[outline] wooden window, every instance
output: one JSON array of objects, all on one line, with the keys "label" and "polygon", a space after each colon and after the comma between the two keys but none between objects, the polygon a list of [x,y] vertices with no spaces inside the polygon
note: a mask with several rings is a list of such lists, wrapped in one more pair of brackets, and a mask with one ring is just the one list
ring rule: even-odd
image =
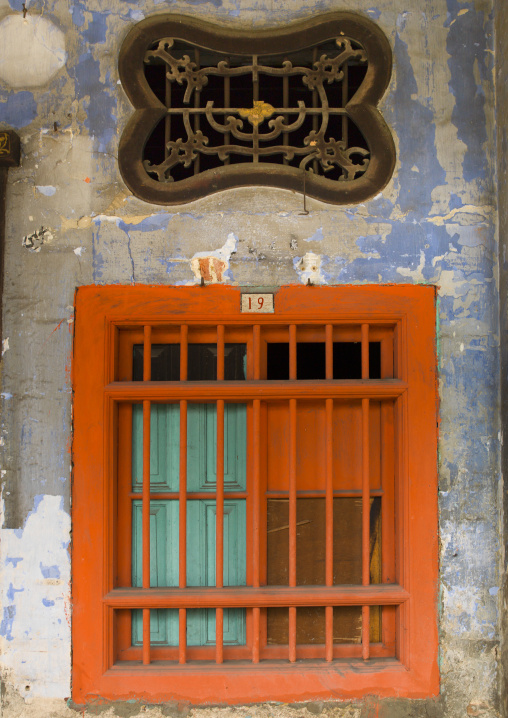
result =
[{"label": "wooden window", "polygon": [[433,287],[281,288],[274,296],[274,313],[241,312],[240,289],[220,287],[194,288],[90,287],[77,290],[74,370],[75,408],[73,519],[73,700],[83,704],[96,695],[111,699],[133,695],[157,701],[179,698],[196,702],[288,701],[376,694],[421,697],[438,693],[436,610],[437,541],[436,492],[436,408]]}]

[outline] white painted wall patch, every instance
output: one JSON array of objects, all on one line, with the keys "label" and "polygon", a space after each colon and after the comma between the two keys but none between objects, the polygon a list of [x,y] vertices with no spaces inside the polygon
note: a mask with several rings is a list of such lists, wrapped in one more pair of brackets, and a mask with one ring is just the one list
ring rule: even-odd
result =
[{"label": "white painted wall patch", "polygon": [[29,15],[23,18],[22,12],[9,15],[0,22],[0,79],[14,88],[38,87],[46,84],[65,64],[67,56],[65,49],[65,34],[49,20],[41,16]]}]

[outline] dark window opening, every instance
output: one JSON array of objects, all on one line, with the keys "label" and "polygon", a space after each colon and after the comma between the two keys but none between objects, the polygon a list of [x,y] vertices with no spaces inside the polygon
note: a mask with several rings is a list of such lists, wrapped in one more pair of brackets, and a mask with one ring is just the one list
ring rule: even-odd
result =
[{"label": "dark window opening", "polygon": [[[325,343],[297,342],[297,380],[313,380],[326,378],[325,367]],[[333,342],[333,379],[362,379],[361,362],[361,342]],[[267,380],[289,380],[289,343],[268,343],[267,348]],[[369,379],[381,379],[381,342],[369,342]]]},{"label": "dark window opening", "polygon": [[[258,56],[255,70],[256,57],[244,55],[228,56],[218,52],[201,52],[189,43],[175,42],[172,47],[161,49],[162,42],[154,43],[145,58],[145,77],[156,98],[169,109],[167,116],[160,121],[147,140],[143,155],[146,169],[150,176],[161,182],[182,180],[205,170],[240,163],[274,163],[312,171],[331,180],[352,180],[366,171],[369,157],[369,143],[344,109],[364,80],[367,69],[366,55],[359,43],[343,37],[341,46],[330,40],[312,48],[282,55]],[[197,84],[191,85],[191,76]]]},{"label": "dark window opening", "polygon": [[[204,381],[217,380],[217,344],[200,344],[188,343],[188,360],[187,377],[189,381]],[[152,344],[151,351],[151,381],[180,381],[180,344]],[[224,348],[224,380],[246,380],[246,345],[225,343]],[[133,346],[133,381],[143,381],[143,364],[144,348],[141,343]]]}]

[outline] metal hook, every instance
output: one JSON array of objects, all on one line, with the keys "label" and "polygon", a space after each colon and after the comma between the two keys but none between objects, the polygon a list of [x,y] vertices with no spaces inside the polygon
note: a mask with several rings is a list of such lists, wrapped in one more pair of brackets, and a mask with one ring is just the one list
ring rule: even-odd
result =
[{"label": "metal hook", "polygon": [[303,170],[304,175],[303,178],[303,201],[304,199],[303,206],[303,212],[300,212],[299,215],[309,215],[309,212],[306,207],[306,172],[304,168]]},{"label": "metal hook", "polygon": [[23,18],[27,18],[26,17],[28,11],[26,5],[26,3],[23,3],[22,8]]}]

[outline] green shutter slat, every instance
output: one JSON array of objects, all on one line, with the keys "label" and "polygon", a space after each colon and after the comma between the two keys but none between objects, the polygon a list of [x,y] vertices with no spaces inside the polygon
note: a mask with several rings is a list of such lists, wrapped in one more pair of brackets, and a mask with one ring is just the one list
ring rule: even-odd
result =
[{"label": "green shutter slat", "polygon": [[[216,506],[214,499],[188,501],[187,536],[188,555],[187,564],[187,582],[189,586],[215,586]],[[242,500],[229,500],[224,502],[224,586],[246,585],[246,502]],[[211,609],[195,609],[187,611],[187,645],[210,645],[215,643],[215,611]],[[225,609],[224,614],[224,645],[245,645],[245,609]]]},{"label": "green shutter slat", "polygon": [[[188,404],[188,491],[216,491],[216,404]],[[174,404],[153,404],[151,408],[151,491],[178,491],[179,475],[179,406]],[[215,500],[189,500],[187,506],[187,583],[196,586],[215,585]],[[156,586],[178,586],[178,501],[151,501],[151,585]],[[246,508],[244,500],[230,500],[224,502],[224,585],[246,585]],[[225,407],[225,490],[246,490],[246,405],[228,403]],[[188,610],[187,645],[209,645],[215,643],[215,611],[208,609]],[[151,642],[155,645],[178,645],[178,610],[165,609],[151,611]],[[142,491],[142,438],[143,432],[142,405],[133,405],[132,457],[134,490]],[[132,586],[141,586],[142,568],[142,536],[141,500],[134,500],[133,505]],[[245,609],[226,609],[224,613],[224,645],[245,645]],[[132,611],[132,645],[142,645],[142,611]]]},{"label": "green shutter slat", "polygon": [[[178,501],[152,501],[150,507],[150,578],[151,586],[178,586]],[[178,611],[174,609],[151,610],[150,620],[151,630],[151,643],[155,645],[178,645]],[[133,514],[132,549],[133,553],[132,568],[132,585],[138,587],[142,585],[142,502],[136,499],[133,503]],[[134,610],[132,614],[132,645],[142,645],[142,610]]]},{"label": "green shutter slat", "polygon": [[[151,408],[150,437],[150,479],[152,491],[178,491],[179,481],[179,404],[152,404]],[[143,412],[142,405],[137,404],[133,406],[133,430],[132,451],[133,491],[141,491],[142,487],[143,459]]]},{"label": "green shutter slat", "polygon": [[[207,491],[214,492],[216,487],[216,404],[188,404],[188,456],[187,460],[188,480],[188,491]],[[225,404],[225,428],[224,483],[225,491],[240,491],[246,489],[246,404]]]}]

